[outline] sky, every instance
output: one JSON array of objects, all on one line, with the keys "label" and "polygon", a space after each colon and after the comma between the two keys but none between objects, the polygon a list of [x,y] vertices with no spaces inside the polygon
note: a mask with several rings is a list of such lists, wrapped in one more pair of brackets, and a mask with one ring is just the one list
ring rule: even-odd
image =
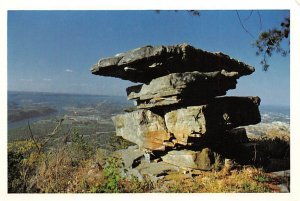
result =
[{"label": "sky", "polygon": [[[136,83],[115,78],[92,75],[89,70],[99,59],[112,56],[118,53],[146,45],[171,45],[183,43],[187,43],[195,47],[214,52],[221,52],[255,67],[256,71],[249,76],[240,77],[236,89],[228,91],[227,95],[242,96],[260,96],[263,105],[290,105],[290,61],[289,54],[286,58],[276,54],[269,60],[270,67],[268,71],[264,72],[260,63],[261,58],[255,55],[256,49],[251,45],[255,40],[242,27],[236,11],[200,11],[200,16],[193,16],[189,13],[184,11],[164,11],[158,12],[150,11],[8,11],[8,91],[30,91],[110,95],[126,95],[126,88]],[[255,37],[262,31],[279,26],[284,18],[289,16],[289,10],[263,10],[251,12],[246,10],[238,12],[245,28]]]}]

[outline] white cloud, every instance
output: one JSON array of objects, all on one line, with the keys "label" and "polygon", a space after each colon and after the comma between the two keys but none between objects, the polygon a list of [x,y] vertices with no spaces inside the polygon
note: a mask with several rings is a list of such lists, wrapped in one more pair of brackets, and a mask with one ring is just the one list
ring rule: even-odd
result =
[{"label": "white cloud", "polygon": [[53,80],[49,78],[48,78],[43,78],[43,81],[48,81],[49,82]]},{"label": "white cloud", "polygon": [[68,69],[66,69],[65,72],[72,73],[73,71],[74,70]]}]

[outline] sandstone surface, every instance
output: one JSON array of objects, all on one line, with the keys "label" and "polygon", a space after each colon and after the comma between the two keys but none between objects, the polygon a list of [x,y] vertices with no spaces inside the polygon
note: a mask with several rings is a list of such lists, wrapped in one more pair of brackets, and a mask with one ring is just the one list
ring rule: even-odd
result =
[{"label": "sandstone surface", "polygon": [[260,101],[258,97],[220,97],[215,99],[210,103],[205,105],[195,106],[191,106],[184,108],[174,109],[161,115],[146,109],[142,109],[113,117],[113,121],[115,125],[117,135],[138,145],[142,148],[145,148],[151,150],[165,150],[166,147],[173,147],[177,144],[187,146],[192,146],[189,142],[191,138],[195,138],[199,139],[204,137],[223,134],[225,130],[230,130],[235,127],[259,123],[261,118],[258,107]]},{"label": "sandstone surface", "polygon": [[185,104],[187,105],[192,104],[206,102],[217,96],[225,95],[227,90],[235,88],[237,81],[235,80],[239,78],[239,73],[235,72],[228,72],[224,70],[216,72],[202,73],[196,71],[192,72],[180,73],[175,73],[154,79],[148,84],[138,85],[127,88],[128,99],[132,99],[137,101],[137,108],[150,108],[159,106],[179,104]]},{"label": "sandstone surface", "polygon": [[199,106],[192,106],[171,111],[166,113],[164,117],[168,131],[173,134],[177,140],[181,144],[186,144],[189,137],[201,137],[204,135],[212,135],[220,133],[225,130],[229,130],[235,127],[259,123],[261,119],[258,107],[260,101],[258,97],[220,97],[215,99],[208,104]]},{"label": "sandstone surface", "polygon": [[131,174],[142,180],[143,174],[152,175],[154,180],[162,176],[167,171],[176,171],[182,168],[201,170],[210,170],[225,159],[230,160],[234,159],[242,163],[252,161],[253,153],[263,159],[253,151],[253,146],[249,144],[249,140],[245,129],[240,127],[259,123],[261,119],[259,109],[260,97],[225,97],[228,90],[236,88],[237,80],[242,76],[249,75],[255,71],[253,67],[230,57],[222,53],[214,53],[195,48],[187,44],[169,46],[146,46],[118,54],[114,57],[102,59],[92,67],[91,72],[97,75],[116,77],[141,84],[126,88],[128,99],[135,101],[137,107],[131,108],[124,114],[117,115],[112,118],[116,129],[116,134],[137,145],[117,152],[124,163],[124,175]]},{"label": "sandstone surface", "polygon": [[182,150],[179,151],[175,150],[169,152],[164,156],[162,156],[162,160],[167,163],[169,163],[178,166],[182,168],[187,168],[205,170],[211,170],[213,165],[215,162],[214,154],[209,148],[205,148],[200,151]]},{"label": "sandstone surface", "polygon": [[133,112],[115,116],[112,119],[114,123],[116,128],[116,132],[117,136],[121,136],[125,139],[130,141],[138,145],[142,148],[153,150],[163,150],[166,148],[163,144],[164,140],[169,140],[170,135],[167,131],[163,117],[159,116],[160,115],[155,114],[149,110],[138,110]]},{"label": "sandstone surface", "polygon": [[199,49],[197,49],[187,44],[178,44],[180,45],[166,46],[146,46],[118,54],[114,57],[102,59],[90,69],[92,73],[98,75],[115,77],[136,82],[147,83],[156,78],[167,75],[171,73],[199,71],[200,72],[208,72],[219,71],[223,69],[230,72],[237,72],[241,75],[248,75],[254,72],[255,69],[251,66],[232,58],[227,55],[220,52],[214,53],[209,52]]}]

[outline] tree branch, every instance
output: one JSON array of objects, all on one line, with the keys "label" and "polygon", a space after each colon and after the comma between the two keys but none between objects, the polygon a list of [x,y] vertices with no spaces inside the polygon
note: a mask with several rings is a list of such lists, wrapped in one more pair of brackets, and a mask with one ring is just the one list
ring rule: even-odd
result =
[{"label": "tree branch", "polygon": [[251,10],[250,14],[243,20],[246,21],[252,16],[253,12],[253,10]]},{"label": "tree branch", "polygon": [[64,120],[63,118],[59,120],[59,122],[53,131],[49,134],[48,135],[49,137],[43,144],[44,147],[52,137],[56,134],[58,129],[61,125]]},{"label": "tree branch", "polygon": [[260,31],[262,28],[262,21],[260,13],[260,11],[257,11],[257,13],[259,17],[260,27]]},{"label": "tree branch", "polygon": [[245,27],[242,22],[239,14],[237,10],[236,9],[236,13],[239,21],[242,27],[246,33],[248,33],[254,40],[254,37]]},{"label": "tree branch", "polygon": [[33,135],[29,122],[28,120],[27,124],[28,122],[29,134],[30,132],[30,137],[33,141],[37,149],[39,154],[40,154],[41,149]]}]

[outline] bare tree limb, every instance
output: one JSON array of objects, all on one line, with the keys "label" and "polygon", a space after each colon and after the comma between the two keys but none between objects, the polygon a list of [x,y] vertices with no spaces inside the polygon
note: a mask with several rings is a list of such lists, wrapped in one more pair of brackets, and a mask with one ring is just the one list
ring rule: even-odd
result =
[{"label": "bare tree limb", "polygon": [[68,131],[63,137],[62,135],[61,142],[62,144],[66,144],[68,139],[70,136],[71,132],[71,128],[70,127]]},{"label": "bare tree limb", "polygon": [[63,118],[61,119],[60,119],[58,124],[53,131],[49,134],[48,135],[48,136],[52,136],[56,134],[58,129],[61,125],[64,120]]},{"label": "bare tree limb", "polygon": [[237,10],[236,9],[236,13],[239,21],[242,27],[246,33],[248,33],[254,40],[254,37],[245,27],[242,22],[239,14]]},{"label": "bare tree limb", "polygon": [[30,137],[33,141],[37,149],[39,154],[40,154],[41,148],[38,144],[36,140],[33,135],[29,122],[28,120],[27,124],[28,122],[29,134],[30,132]]},{"label": "bare tree limb", "polygon": [[260,13],[260,11],[257,11],[258,17],[259,17],[260,27],[260,31],[262,28],[262,19]]},{"label": "bare tree limb", "polygon": [[61,123],[65,120],[63,118],[59,120],[59,122],[53,131],[49,134],[48,135],[49,137],[43,144],[44,147],[49,141],[57,132],[58,128],[63,124]]},{"label": "bare tree limb", "polygon": [[251,10],[250,14],[243,20],[246,21],[252,16],[253,12],[253,10]]}]

